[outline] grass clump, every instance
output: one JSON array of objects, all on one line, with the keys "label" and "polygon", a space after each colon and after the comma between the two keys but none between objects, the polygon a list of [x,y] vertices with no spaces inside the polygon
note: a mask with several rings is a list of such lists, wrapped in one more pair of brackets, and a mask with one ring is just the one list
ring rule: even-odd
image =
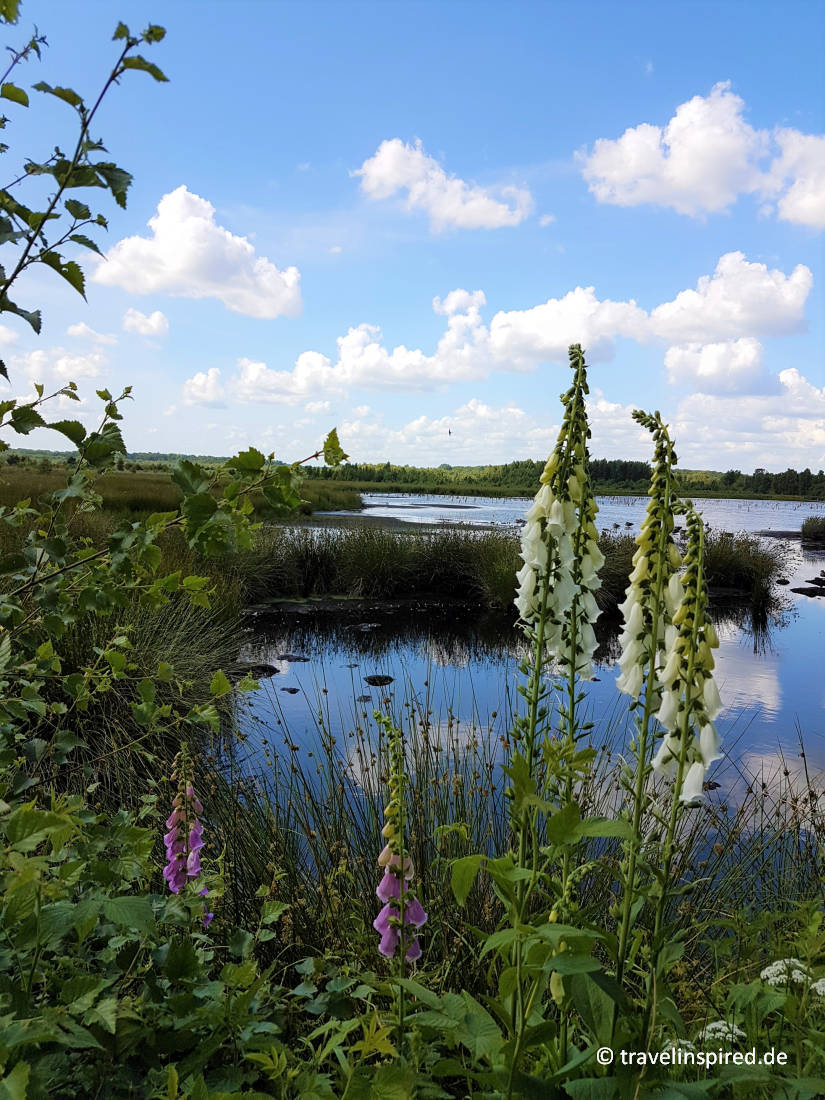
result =
[{"label": "grass clump", "polygon": [[825,543],[825,516],[809,517],[802,523],[801,534],[803,540],[820,543]]}]

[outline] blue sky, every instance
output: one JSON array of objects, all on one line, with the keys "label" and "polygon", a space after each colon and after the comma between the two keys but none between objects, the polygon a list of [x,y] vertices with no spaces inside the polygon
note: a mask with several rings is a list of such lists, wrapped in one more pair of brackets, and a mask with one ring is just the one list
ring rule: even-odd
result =
[{"label": "blue sky", "polygon": [[[44,329],[38,338],[5,314],[0,341],[15,395],[74,376],[87,399],[77,414],[93,423],[97,388],[135,387],[124,425],[129,449],[224,454],[250,443],[290,460],[311,452],[334,423],[353,460],[422,464],[499,462],[546,455],[558,429],[558,394],[567,386],[566,345],[581,342],[590,361],[594,456],[647,458],[650,446],[629,418],[632,407],[660,408],[672,424],[682,465],[728,469],[825,467],[825,252],[825,24],[820,3],[466,3],[144,3],[23,1],[19,26],[3,29],[6,43],[19,44],[35,22],[50,46],[17,80],[70,85],[92,100],[115,53],[110,36],[119,17],[135,29],[160,21],[168,38],[146,53],[167,72],[168,85],[131,72],[103,105],[94,131],[135,178],[126,212],[110,205],[105,262],[89,262],[88,304],[47,271],[29,275],[17,290],[21,305],[43,305]],[[71,144],[72,112],[35,94],[28,112],[10,104],[7,162]],[[43,432],[28,437],[31,446],[59,446]]]}]

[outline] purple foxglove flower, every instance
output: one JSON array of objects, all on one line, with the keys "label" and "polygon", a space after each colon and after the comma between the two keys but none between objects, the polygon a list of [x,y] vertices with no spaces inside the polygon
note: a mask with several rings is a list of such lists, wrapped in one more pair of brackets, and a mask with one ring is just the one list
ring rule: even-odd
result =
[{"label": "purple foxglove flower", "polygon": [[166,822],[166,827],[172,829],[183,821],[183,814],[180,808],[176,807]]},{"label": "purple foxglove flower", "polygon": [[386,904],[381,910],[373,923],[373,927],[380,934],[379,953],[388,958],[394,956],[400,938],[398,928],[390,924],[390,917],[398,914],[390,904]]},{"label": "purple foxglove flower", "polygon": [[204,846],[204,842],[202,838],[203,827],[200,822],[196,821],[191,828],[188,839],[188,847],[190,851],[198,851]]},{"label": "purple foxglove flower", "polygon": [[406,961],[412,962],[420,958],[422,954],[422,951],[418,937],[414,937],[406,953]]},{"label": "purple foxglove flower", "polygon": [[[385,872],[376,890],[377,897],[383,902],[389,902],[391,898],[399,899],[401,879],[388,868]],[[409,889],[409,882],[405,880],[405,890]]]},{"label": "purple foxglove flower", "polygon": [[190,851],[188,855],[186,863],[187,875],[191,878],[197,878],[201,873],[201,866],[199,852],[197,851]]},{"label": "purple foxglove flower", "polygon": [[417,927],[423,926],[427,920],[427,914],[424,910],[419,900],[414,896],[410,896],[405,903],[404,912],[404,921],[405,925],[411,925]]},{"label": "purple foxglove flower", "polygon": [[187,797],[191,800],[193,808],[196,814],[200,814],[203,810],[203,806],[202,804],[195,794],[193,786],[191,784],[187,786],[186,791]]},{"label": "purple foxglove flower", "polygon": [[178,839],[179,835],[179,830],[177,826],[173,826],[168,833],[164,834],[163,840],[168,850]]}]

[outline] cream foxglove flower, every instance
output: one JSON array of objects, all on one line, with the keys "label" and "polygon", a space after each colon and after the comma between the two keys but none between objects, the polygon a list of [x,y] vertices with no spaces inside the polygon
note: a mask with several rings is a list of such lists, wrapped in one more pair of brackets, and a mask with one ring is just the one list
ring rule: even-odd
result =
[{"label": "cream foxglove flower", "polygon": [[570,346],[571,365],[576,372],[575,382],[564,398],[565,414],[556,445],[542,473],[541,485],[528,512],[521,533],[521,556],[524,564],[517,573],[518,586],[515,602],[521,620],[531,635],[541,630],[541,646],[547,659],[555,659],[563,669],[571,669],[582,678],[593,678],[592,658],[597,646],[593,625],[599,614],[594,592],[600,587],[598,572],[604,562],[594,521],[597,510],[590,485],[586,442],[588,434],[584,395],[587,391],[584,359],[579,345]]},{"label": "cream foxglove flower", "polygon": [[[652,416],[636,410],[632,416],[652,432],[656,444],[649,502],[641,530],[637,538],[625,601],[619,606],[625,620],[620,642],[622,647],[621,672],[617,682],[620,691],[638,700],[644,692],[649,693],[648,706],[655,710],[659,703],[659,683],[651,672],[662,660],[666,631],[669,627],[681,593],[681,584],[676,573],[682,563],[673,539],[671,468],[676,459],[667,431],[658,413]],[[637,664],[641,672],[633,671]]]},{"label": "cream foxglove flower", "polygon": [[[701,518],[691,507],[687,517],[688,541],[681,598],[673,614],[673,631],[667,634],[668,652],[657,677],[662,699],[656,717],[669,734],[686,743],[684,758],[688,766],[678,797],[683,804],[694,806],[702,803],[705,773],[710,764],[721,757],[720,739],[712,723],[723,707],[713,676],[714,660],[711,650],[719,644],[715,630],[706,622],[707,590],[703,567],[704,547],[704,530]],[[669,598],[679,593],[676,586],[668,583]]]}]

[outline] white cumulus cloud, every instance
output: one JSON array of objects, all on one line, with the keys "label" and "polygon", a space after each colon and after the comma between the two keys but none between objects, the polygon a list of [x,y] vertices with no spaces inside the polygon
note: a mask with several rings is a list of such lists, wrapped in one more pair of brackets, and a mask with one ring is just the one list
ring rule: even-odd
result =
[{"label": "white cumulus cloud", "polygon": [[810,270],[801,264],[789,275],[749,261],[739,252],[722,255],[713,274],[700,277],[695,289],[685,290],[648,312],[632,300],[599,299],[593,287],[577,287],[563,295],[523,310],[498,311],[487,326],[481,313],[487,302],[482,290],[455,289],[431,302],[435,313],[445,318],[445,329],[431,353],[401,344],[391,348],[384,343],[380,327],[369,323],[355,325],[337,339],[337,355],[333,358],[311,349],[300,354],[290,369],[273,369],[265,362],[241,358],[225,392],[241,402],[294,404],[319,401],[357,387],[419,391],[486,377],[494,372],[533,372],[546,362],[567,363],[570,343],[582,343],[592,363],[612,359],[617,339],[663,344],[670,380],[715,390],[734,389],[753,391],[757,379],[764,391],[777,385],[761,374],[761,338],[796,332],[805,326],[804,308],[813,282]]},{"label": "white cumulus cloud", "polygon": [[123,316],[122,326],[125,331],[149,337],[163,337],[169,332],[169,322],[165,315],[158,309],[149,315],[144,314],[136,309],[130,307]]},{"label": "white cumulus cloud", "polygon": [[161,198],[155,216],[148,221],[151,237],[130,236],[116,244],[98,265],[92,277],[98,283],[120,287],[135,294],[166,293],[172,296],[196,299],[216,298],[232,311],[257,318],[274,318],[281,315],[296,316],[301,310],[300,273],[295,266],[282,271],[265,257],[256,256],[254,247],[247,238],[233,234],[215,222],[215,209],[211,203],[181,186]]},{"label": "white cumulus cloud", "polygon": [[719,82],[707,96],[697,95],[680,105],[664,127],[647,122],[629,128],[617,139],[598,138],[591,151],[578,154],[583,176],[598,201],[623,206],[634,206],[649,203],[672,208],[680,213],[695,216],[727,210],[743,194],[756,194],[775,201],[778,218],[817,229],[825,228],[825,138],[791,129],[755,129],[744,119],[745,102],[730,89],[730,82]]},{"label": "white cumulus cloud", "polygon": [[185,405],[199,405],[213,407],[222,407],[225,403],[224,389],[221,381],[219,368],[213,367],[204,372],[198,372],[184,382],[182,392],[182,400]]},{"label": "white cumulus cloud", "polygon": [[674,343],[737,338],[742,335],[770,336],[799,331],[804,327],[804,307],[813,284],[813,277],[809,267],[799,264],[789,276],[777,269],[770,269],[763,263],[749,262],[741,252],[730,252],[721,257],[712,276],[705,275],[698,280],[696,288],[682,291],[671,301],[658,306],[650,313],[650,330],[652,335]]},{"label": "white cumulus cloud", "polygon": [[115,345],[117,342],[117,337],[112,334],[103,334],[99,333],[94,330],[84,322],[80,322],[70,325],[67,329],[67,335],[78,338],[91,340],[92,342],[103,345]]},{"label": "white cumulus cloud", "polygon": [[764,190],[771,195],[778,195],[777,211],[780,219],[817,229],[825,229],[825,136],[807,135],[791,129],[783,129],[776,132],[776,141],[781,154],[770,165],[769,178]]},{"label": "white cumulus cloud", "polygon": [[753,337],[743,337],[737,340],[705,344],[695,343],[671,346],[666,352],[665,361],[669,379],[673,383],[688,383],[692,388],[706,393],[717,392],[741,392],[759,379],[762,373],[762,345]]},{"label": "white cumulus cloud", "polygon": [[425,152],[420,141],[408,145],[397,137],[382,142],[375,154],[363,162],[362,167],[351,174],[360,178],[362,192],[372,200],[388,199],[400,192],[406,192],[406,210],[422,210],[429,215],[432,231],[439,232],[448,228],[479,228],[490,229],[518,225],[529,215],[534,205],[529,190],[512,186],[501,187],[494,191],[471,184],[455,176],[449,176],[437,161]]}]

